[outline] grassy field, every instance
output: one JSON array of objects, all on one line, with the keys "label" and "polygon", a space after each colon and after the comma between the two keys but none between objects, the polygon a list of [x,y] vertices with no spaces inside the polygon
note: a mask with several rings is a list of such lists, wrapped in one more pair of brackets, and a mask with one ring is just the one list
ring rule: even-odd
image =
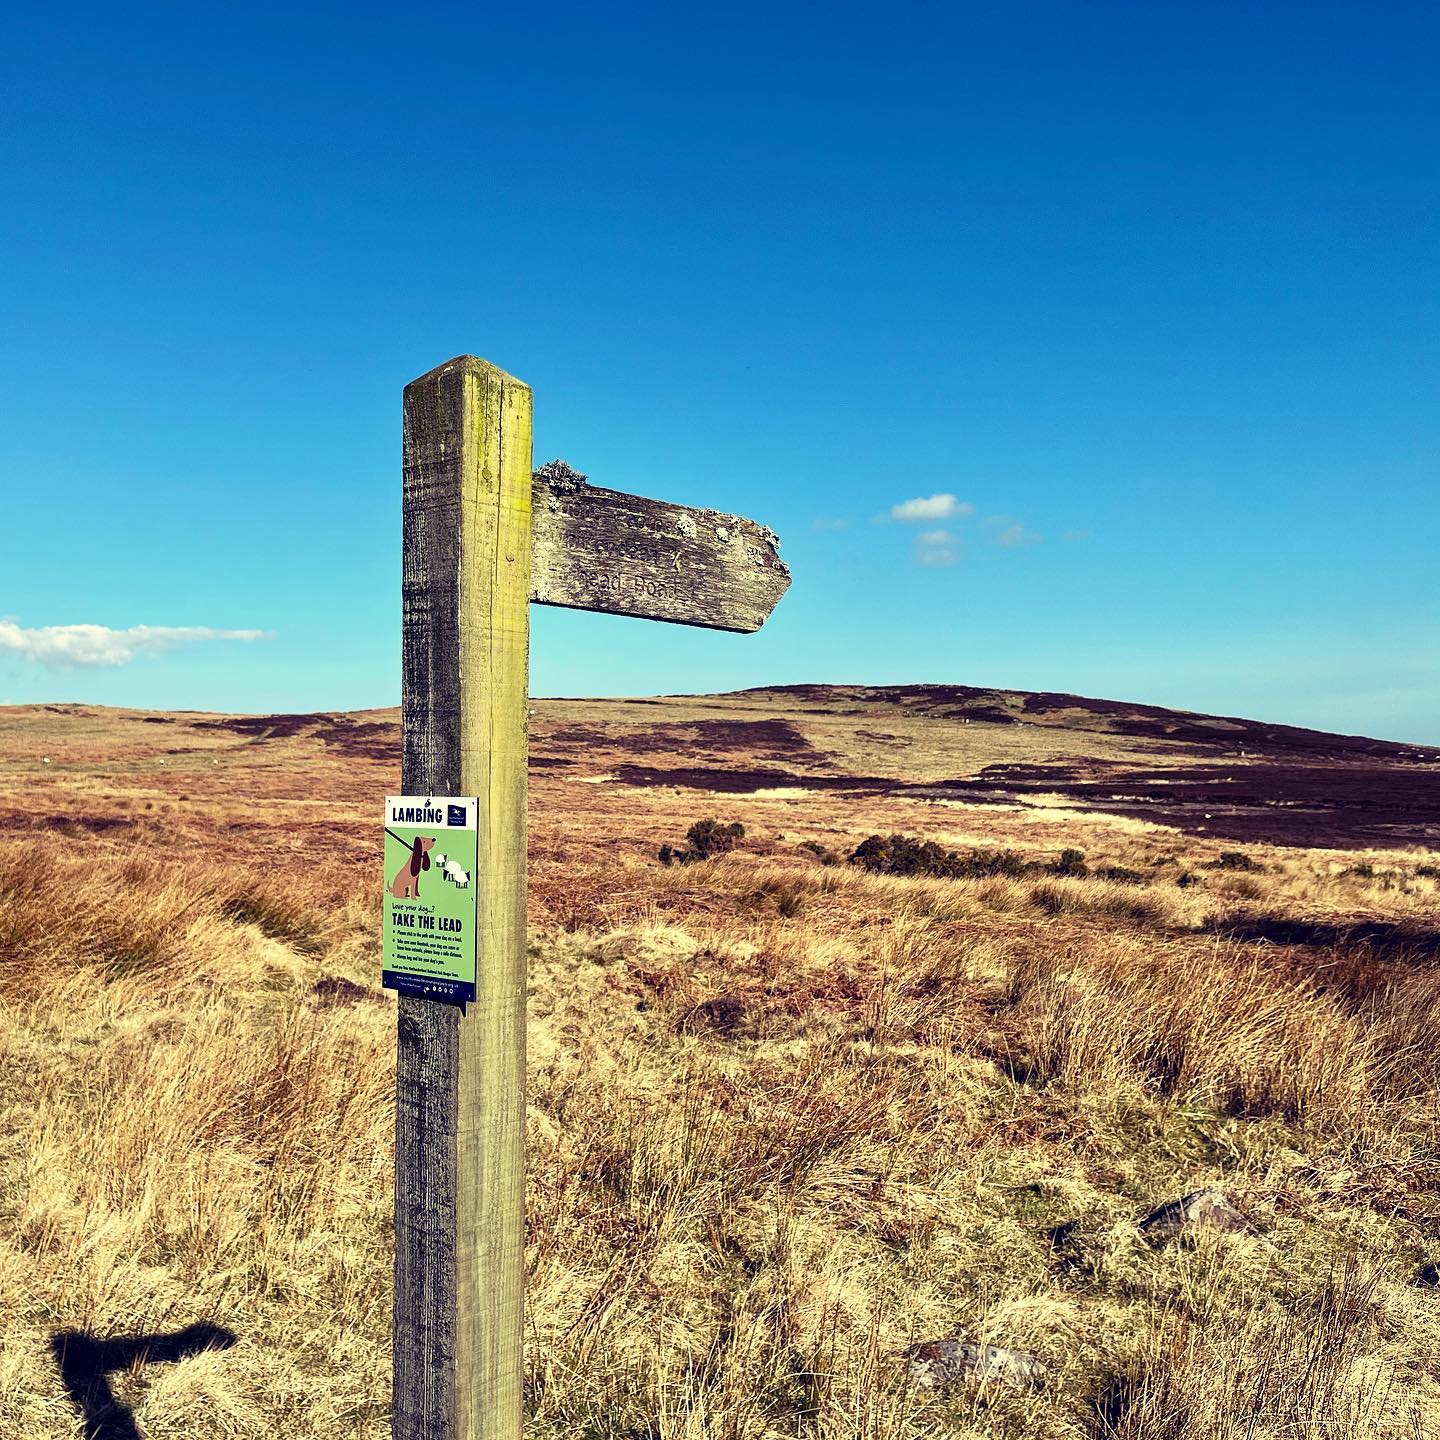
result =
[{"label": "grassy field", "polygon": [[[531,1435],[673,1440],[1123,1437],[1127,1440],[1411,1440],[1440,1435],[1440,1291],[1421,1282],[1440,1255],[1440,865],[1435,752],[1298,737],[1084,706],[808,688],[800,692],[643,702],[538,701],[532,723],[528,1404]],[[394,1015],[378,984],[379,798],[398,786],[395,712],[258,719],[36,707],[0,713],[0,1440],[71,1440],[86,1433],[73,1397],[96,1342],[212,1324],[234,1339],[171,1363],[118,1366],[107,1382],[147,1437],[387,1437]],[[926,1384],[904,1352],[943,1337],[1022,1349],[1048,1367],[1044,1387]],[[844,859],[874,833],[927,837],[970,863],[960,878],[872,873]],[[1159,1203],[1214,1185],[1248,1222],[1244,1232],[1145,1236],[1137,1223]],[[746,826],[733,854],[666,868],[655,854],[706,815]]]}]

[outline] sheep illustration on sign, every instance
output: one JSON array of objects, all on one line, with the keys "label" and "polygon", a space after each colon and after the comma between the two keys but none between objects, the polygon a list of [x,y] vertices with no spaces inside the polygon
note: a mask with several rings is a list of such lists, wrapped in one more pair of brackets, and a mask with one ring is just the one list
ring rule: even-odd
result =
[{"label": "sheep illustration on sign", "polygon": [[456,860],[443,854],[436,854],[433,858],[433,862],[437,869],[441,872],[442,878],[462,889],[469,885],[469,875]]},{"label": "sheep illustration on sign", "polygon": [[476,891],[470,882],[476,859],[478,800],[474,797],[387,797],[386,804],[382,984],[405,994],[463,1003],[475,999],[476,927]]}]

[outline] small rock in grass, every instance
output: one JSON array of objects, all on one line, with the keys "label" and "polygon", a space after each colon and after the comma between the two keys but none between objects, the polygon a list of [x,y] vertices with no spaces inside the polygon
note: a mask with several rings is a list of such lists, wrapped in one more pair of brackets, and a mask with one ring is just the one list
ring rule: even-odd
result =
[{"label": "small rock in grass", "polygon": [[1035,1390],[1043,1387],[1048,1367],[1039,1358],[1025,1352],[953,1339],[920,1343],[906,1351],[912,1377],[945,1394],[961,1384],[1005,1383],[1022,1389]]},{"label": "small rock in grass", "polygon": [[1215,1188],[1206,1188],[1188,1194],[1162,1205],[1140,1222],[1141,1233],[1160,1240],[1201,1231],[1252,1235],[1256,1233],[1247,1220]]}]

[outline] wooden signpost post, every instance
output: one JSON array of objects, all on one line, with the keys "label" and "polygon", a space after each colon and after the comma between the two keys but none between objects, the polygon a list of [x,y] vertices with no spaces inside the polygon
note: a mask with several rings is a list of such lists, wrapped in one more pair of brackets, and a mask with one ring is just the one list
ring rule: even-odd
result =
[{"label": "wooden signpost post", "polygon": [[528,606],[530,601],[736,631],[756,631],[790,583],[773,534],[752,521],[595,488],[559,461],[532,472],[530,388],[492,365],[464,355],[408,384],[404,397],[403,606],[403,787],[406,797],[477,796],[475,1001],[462,1006],[401,991],[398,1011],[393,1433],[397,1440],[519,1440],[522,1428]]}]

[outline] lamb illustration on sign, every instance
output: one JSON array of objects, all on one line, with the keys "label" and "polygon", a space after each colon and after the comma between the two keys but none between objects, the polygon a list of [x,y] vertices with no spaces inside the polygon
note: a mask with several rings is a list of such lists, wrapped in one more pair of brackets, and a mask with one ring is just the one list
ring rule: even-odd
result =
[{"label": "lamb illustration on sign", "polygon": [[448,883],[426,888],[424,901],[386,897],[382,981],[397,994],[393,1440],[520,1440],[522,1433],[526,963],[526,823],[529,602],[744,633],[758,631],[790,584],[774,532],[748,518],[597,488],[563,460],[532,468],[532,396],[528,385],[468,354],[439,366],[404,388],[402,796],[387,799],[387,823],[444,836],[439,851],[423,854],[414,882],[432,858]]},{"label": "lamb illustration on sign", "polygon": [[458,888],[464,889],[469,884],[469,876],[459,863],[443,854],[437,854],[433,856],[433,864],[440,872],[442,877]]}]

